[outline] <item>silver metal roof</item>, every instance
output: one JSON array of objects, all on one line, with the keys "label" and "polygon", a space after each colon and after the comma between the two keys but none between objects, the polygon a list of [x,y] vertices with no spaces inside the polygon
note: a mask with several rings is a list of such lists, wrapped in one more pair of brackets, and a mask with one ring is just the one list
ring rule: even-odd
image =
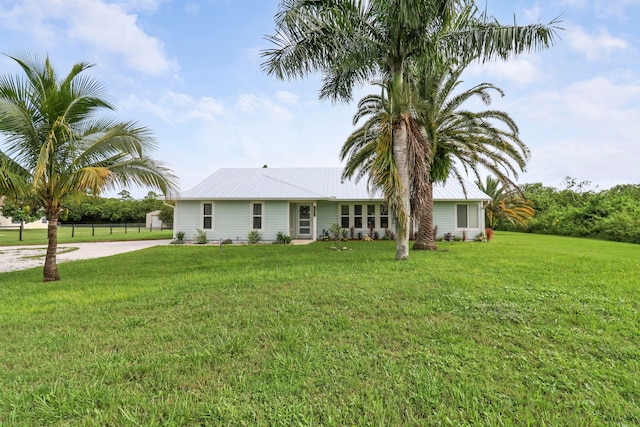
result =
[{"label": "silver metal roof", "polygon": [[[382,194],[376,191],[370,192],[367,187],[366,178],[356,182],[352,180],[341,181],[342,168],[224,168],[218,170],[193,188],[178,195],[177,200],[350,200],[383,200]],[[466,197],[460,184],[454,180],[449,180],[446,185],[434,184],[434,200],[490,200],[488,196],[482,192],[472,183],[466,183]]]}]

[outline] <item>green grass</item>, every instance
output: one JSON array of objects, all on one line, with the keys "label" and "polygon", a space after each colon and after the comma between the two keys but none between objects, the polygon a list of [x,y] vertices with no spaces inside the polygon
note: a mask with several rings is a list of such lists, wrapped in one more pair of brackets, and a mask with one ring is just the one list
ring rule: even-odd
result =
[{"label": "green grass", "polygon": [[[125,234],[125,227],[113,227],[111,230],[107,224],[106,226],[97,226],[92,230],[91,226],[75,227],[72,238],[72,228],[68,226],[58,228],[58,243],[74,243],[85,242],[108,241],[145,240],[171,239],[173,234],[172,230],[155,230],[151,231],[142,227],[138,233],[138,227],[128,227]],[[19,230],[13,229],[0,229],[0,246],[27,245],[47,245],[47,229],[25,229],[23,232],[23,241],[19,241]]]},{"label": "green grass", "polygon": [[441,252],[412,254],[408,262],[395,262],[393,242],[350,242],[348,251],[330,251],[328,242],[304,246],[224,246],[164,246],[108,258],[60,264],[61,283],[41,283],[40,269],[0,274],[0,425],[462,425],[633,426],[640,422],[640,245],[499,232],[491,243],[440,243]]}]

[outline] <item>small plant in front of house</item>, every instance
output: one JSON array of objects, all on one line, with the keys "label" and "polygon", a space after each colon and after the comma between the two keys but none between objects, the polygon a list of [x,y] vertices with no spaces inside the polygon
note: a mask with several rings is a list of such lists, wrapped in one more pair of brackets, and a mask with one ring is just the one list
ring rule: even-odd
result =
[{"label": "small plant in front of house", "polygon": [[278,232],[276,236],[276,242],[282,244],[290,244],[292,239],[290,236],[282,232]]},{"label": "small plant in front of house", "polygon": [[179,232],[176,232],[174,241],[171,243],[178,244],[183,244],[184,242],[185,237],[186,233],[181,231],[177,231]]},{"label": "small plant in front of house", "polygon": [[493,229],[488,227],[485,230],[487,241],[488,241],[492,240],[493,236]]},{"label": "small plant in front of house", "polygon": [[363,238],[363,234],[362,232],[358,232],[357,236],[358,240],[362,240]]},{"label": "small plant in front of house", "polygon": [[233,243],[232,239],[227,238],[227,239],[222,240],[222,242],[220,242],[224,245],[232,244]]},{"label": "small plant in front of house", "polygon": [[462,232],[462,240],[463,242],[467,240],[466,230],[463,229]]},{"label": "small plant in front of house", "polygon": [[374,231],[373,234],[373,240],[379,240],[380,236],[379,238],[379,234],[378,231]]},{"label": "small plant in front of house", "polygon": [[256,230],[251,230],[248,234],[248,240],[249,244],[255,244],[259,243],[262,239],[262,236],[260,232]]},{"label": "small plant in front of house", "polygon": [[390,229],[386,228],[385,231],[385,238],[386,236],[388,240],[395,240],[395,234]]},{"label": "small plant in front of house", "polygon": [[202,229],[196,228],[195,242],[198,244],[206,244],[208,243],[208,239],[206,233]]},{"label": "small plant in front of house", "polygon": [[355,230],[353,226],[351,227],[350,228],[350,236],[351,240],[354,240],[355,238]]},{"label": "small plant in front of house", "polygon": [[346,241],[350,240],[348,238],[348,234],[346,229],[342,229],[341,234],[341,236],[342,240]]},{"label": "small plant in front of house", "polygon": [[477,242],[486,242],[487,240],[487,238],[485,234],[483,233],[479,235],[475,238],[476,243]]},{"label": "small plant in front of house", "polygon": [[337,242],[338,241],[342,238],[343,232],[343,228],[338,224],[337,223],[333,223],[329,229],[329,234],[330,232],[331,239]]}]

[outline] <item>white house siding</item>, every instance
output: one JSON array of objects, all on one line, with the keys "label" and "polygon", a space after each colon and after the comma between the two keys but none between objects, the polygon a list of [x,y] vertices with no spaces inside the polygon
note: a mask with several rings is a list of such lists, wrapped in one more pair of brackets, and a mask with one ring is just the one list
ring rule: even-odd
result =
[{"label": "white house siding", "polygon": [[[434,225],[437,225],[437,238],[443,238],[446,233],[450,233],[459,238],[463,237],[463,230],[465,231],[467,240],[473,240],[484,231],[484,212],[482,208],[481,202],[474,201],[464,202],[465,201],[450,202],[434,202]],[[469,205],[473,204],[479,206],[478,213],[478,228],[457,228],[456,219],[456,206],[459,204],[464,204]]]},{"label": "white house siding", "polygon": [[185,240],[193,240],[195,236],[197,228],[202,228],[200,211],[202,202],[198,201],[177,201],[174,211],[174,237],[176,232],[185,232]]},{"label": "white house siding", "polygon": [[320,201],[317,204],[317,238],[322,238],[323,230],[328,231],[333,224],[338,222],[338,205],[336,202]]},{"label": "white house siding", "polygon": [[446,233],[454,233],[455,229],[455,202],[434,202],[433,220],[434,226],[437,226],[436,235],[437,238],[443,238]]},{"label": "white house siding", "polygon": [[213,203],[213,228],[205,231],[209,240],[214,241],[229,239],[235,241],[247,241],[248,234],[251,230],[251,211],[253,203],[262,203],[262,227],[259,231],[264,241],[274,241],[278,232],[288,232],[288,201],[262,201],[258,200],[246,201],[219,201],[177,201],[174,216],[174,230],[185,232],[185,240],[190,241],[195,239],[196,229],[202,229],[202,203]]},{"label": "white house siding", "polygon": [[[264,241],[275,241],[277,237],[277,233],[280,232],[288,234],[289,226],[289,201],[269,201],[267,202],[263,202],[263,223],[262,236]],[[245,237],[248,232],[247,230]]]}]

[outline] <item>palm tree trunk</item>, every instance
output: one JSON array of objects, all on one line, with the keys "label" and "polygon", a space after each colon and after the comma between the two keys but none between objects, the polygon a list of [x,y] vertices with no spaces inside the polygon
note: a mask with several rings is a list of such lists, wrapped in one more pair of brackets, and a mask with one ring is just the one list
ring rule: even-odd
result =
[{"label": "palm tree trunk", "polygon": [[58,272],[56,255],[57,253],[57,225],[59,214],[59,212],[47,215],[48,227],[48,244],[43,273],[43,282],[59,281],[60,277]]},{"label": "palm tree trunk", "polygon": [[396,236],[396,260],[404,260],[409,258],[409,232],[410,210],[410,190],[408,151],[408,135],[407,125],[402,117],[394,121],[393,130],[393,153],[395,162],[400,180],[401,188],[397,189],[397,206],[395,210],[396,222],[395,220]]},{"label": "palm tree trunk", "polygon": [[433,183],[430,181],[424,185],[422,191],[425,192],[421,210],[418,214],[419,227],[415,243],[414,241],[413,250],[437,250],[437,246],[435,242],[435,237],[433,231]]}]

